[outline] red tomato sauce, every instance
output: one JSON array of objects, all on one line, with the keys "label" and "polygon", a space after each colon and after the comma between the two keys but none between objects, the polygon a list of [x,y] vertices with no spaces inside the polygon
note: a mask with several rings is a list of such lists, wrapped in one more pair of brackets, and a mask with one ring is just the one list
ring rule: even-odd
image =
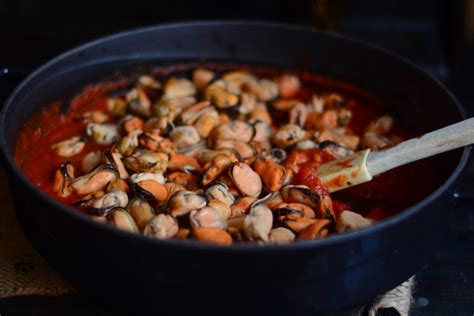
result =
[{"label": "red tomato sauce", "polygon": [[[389,217],[422,199],[437,188],[440,180],[436,173],[431,161],[421,161],[413,164],[397,168],[376,177],[370,182],[350,188],[331,194],[333,200],[336,217],[344,210],[352,210],[374,220],[380,220]],[[316,175],[316,171],[320,164],[333,160],[332,156],[319,149],[297,151],[290,153],[288,160],[290,162],[296,159],[298,167],[296,168],[292,183],[305,185],[322,196],[329,194],[327,190]]]},{"label": "red tomato sauce", "polygon": [[56,155],[51,149],[52,145],[70,137],[84,134],[86,123],[77,119],[83,113],[94,110],[105,110],[107,106],[106,97],[107,93],[124,85],[125,81],[107,82],[88,86],[70,102],[68,113],[61,113],[61,102],[55,102],[48,106],[46,110],[35,116],[26,123],[18,138],[15,149],[15,160],[32,182],[53,197],[69,204],[81,199],[78,195],[73,194],[67,198],[59,198],[53,190],[54,174],[60,164],[67,161],[71,161],[76,166],[80,168],[84,156],[91,152],[105,148],[106,146],[90,142],[87,142],[83,150],[78,154],[67,158]]},{"label": "red tomato sauce", "polygon": [[[126,86],[130,80],[120,79],[115,81],[105,82],[89,85],[69,103],[67,113],[61,113],[62,102],[58,101],[48,106],[40,113],[33,116],[24,126],[16,142],[15,160],[32,182],[53,197],[69,205],[81,198],[74,194],[65,199],[59,198],[53,191],[54,174],[60,164],[69,160],[80,170],[84,156],[91,152],[104,148],[99,145],[88,142],[80,154],[66,158],[56,155],[51,149],[52,144],[77,135],[84,135],[86,124],[76,118],[83,113],[94,110],[105,110],[107,106],[106,97],[112,91]],[[442,179],[435,171],[433,164],[428,160],[395,169],[377,177],[371,182],[332,194],[336,216],[344,210],[352,210],[373,219],[380,220],[392,215],[425,197],[437,187]],[[373,119],[386,113],[380,99],[353,85],[305,72],[298,72],[304,84],[297,96],[307,101],[316,89],[337,92],[346,98],[346,106],[354,113],[349,128],[355,133],[360,134]],[[332,156],[319,149],[314,149],[298,155],[293,150],[288,159],[297,159],[298,170],[294,170],[293,184],[305,184],[321,195],[330,194],[314,173],[320,164],[332,160]],[[216,69],[249,69],[254,73],[261,75],[277,75],[283,71],[266,68],[229,65],[201,64],[206,67]],[[179,71],[187,71],[197,65],[187,65],[155,69],[153,75],[162,76]],[[410,135],[408,130],[405,135]]]}]

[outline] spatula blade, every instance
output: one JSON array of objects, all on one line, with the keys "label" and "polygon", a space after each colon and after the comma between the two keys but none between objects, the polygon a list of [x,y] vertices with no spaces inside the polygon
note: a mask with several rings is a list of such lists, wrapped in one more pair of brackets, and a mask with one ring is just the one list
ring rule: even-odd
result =
[{"label": "spatula blade", "polygon": [[359,184],[370,181],[372,177],[367,168],[367,160],[370,150],[370,148],[362,151],[357,152],[350,156],[328,162],[320,165],[317,171],[317,176],[330,192],[334,192]]}]

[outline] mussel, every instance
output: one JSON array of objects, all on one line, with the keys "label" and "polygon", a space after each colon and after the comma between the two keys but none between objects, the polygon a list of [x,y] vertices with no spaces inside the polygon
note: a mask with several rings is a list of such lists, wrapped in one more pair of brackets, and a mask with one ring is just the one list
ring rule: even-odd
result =
[{"label": "mussel", "polygon": [[299,91],[301,87],[301,83],[299,79],[296,75],[289,74],[285,74],[281,76],[280,76],[277,81],[278,82],[280,94],[282,98],[288,98],[292,97]]},{"label": "mussel", "polygon": [[251,80],[247,82],[245,86],[246,86],[247,90],[256,95],[258,99],[265,102],[270,101],[278,97],[279,93],[279,87],[277,83],[271,80],[265,79],[259,80]]},{"label": "mussel", "polygon": [[217,127],[213,130],[211,135],[212,139],[217,140],[233,140],[245,142],[250,142],[256,133],[255,128],[253,125],[244,121],[234,120],[229,123],[221,125]]},{"label": "mussel", "polygon": [[126,157],[132,155],[139,144],[139,136],[144,132],[141,130],[134,130],[125,136],[121,138],[117,144],[116,143],[115,149],[121,154]]},{"label": "mussel", "polygon": [[88,194],[92,192],[101,190],[105,188],[109,183],[113,181],[119,177],[118,172],[114,165],[108,164],[102,164],[95,168],[94,170],[87,174],[77,178],[75,178],[72,184],[72,187],[78,194],[83,195]]},{"label": "mussel", "polygon": [[229,176],[232,180],[241,193],[246,196],[258,197],[262,191],[262,181],[258,173],[253,170],[247,163],[237,162],[232,164],[229,168]]},{"label": "mussel", "polygon": [[305,132],[300,126],[293,124],[289,124],[280,128],[273,136],[271,140],[277,146],[281,148],[287,148],[297,143],[305,138]]},{"label": "mussel", "polygon": [[335,217],[333,207],[332,200],[330,196],[327,192],[323,194],[321,192],[313,191],[308,187],[303,185],[287,185],[282,188],[281,193],[283,200],[288,203],[300,203],[308,206],[314,210],[317,218],[325,218],[329,219],[334,223]]},{"label": "mussel", "polygon": [[132,192],[136,195],[141,197],[149,201],[166,201],[168,197],[168,192],[165,186],[159,182],[152,179],[147,179],[145,180],[141,180],[135,183],[132,183],[131,188]]},{"label": "mussel", "polygon": [[235,197],[229,192],[228,187],[224,184],[220,182],[215,182],[212,184],[206,189],[205,194],[208,198],[209,200],[214,199],[220,200],[224,203],[229,207],[234,203],[235,199]]},{"label": "mussel", "polygon": [[134,89],[127,93],[126,98],[128,102],[128,108],[131,112],[140,116],[146,117],[150,116],[151,102],[145,91],[144,87],[139,87]]},{"label": "mussel", "polygon": [[263,203],[259,203],[252,206],[249,213],[246,217],[244,223],[244,231],[246,236],[249,240],[260,241],[268,241],[268,237],[273,225],[273,215],[270,209]]},{"label": "mussel", "polygon": [[107,151],[104,152],[104,158],[105,162],[109,164],[114,165],[119,174],[120,178],[122,179],[126,179],[130,176],[129,175],[121,159],[121,154],[107,150]]},{"label": "mussel", "polygon": [[336,222],[335,229],[338,232],[343,232],[357,230],[370,226],[375,222],[370,219],[366,218],[359,214],[348,210],[343,210],[339,215]]},{"label": "mussel", "polygon": [[167,239],[171,238],[177,234],[179,229],[177,220],[173,217],[162,213],[154,217],[146,226],[144,230],[145,235],[151,236],[160,239]]},{"label": "mussel", "polygon": [[232,159],[227,156],[223,154],[217,155],[203,166],[203,170],[202,183],[205,186],[212,182],[228,168],[232,163]]},{"label": "mussel", "polygon": [[182,78],[178,78],[172,77],[165,82],[164,89],[163,99],[171,99],[185,97],[193,96],[196,92],[196,88],[192,82],[186,79]]},{"label": "mussel", "polygon": [[99,216],[103,216],[108,214],[111,210],[117,207],[125,208],[128,203],[128,197],[126,193],[121,190],[115,189],[111,191],[94,200],[91,205],[91,206],[96,212]]},{"label": "mussel", "polygon": [[91,171],[100,164],[101,157],[101,153],[98,149],[98,151],[89,152],[89,153],[85,155],[82,161],[82,170],[85,174]]},{"label": "mussel", "polygon": [[268,159],[257,159],[254,164],[254,169],[260,176],[263,181],[264,187],[267,192],[275,192],[280,190],[283,185],[290,183],[292,176],[292,171],[277,163],[272,160]]},{"label": "mussel", "polygon": [[85,141],[79,136],[74,136],[74,137],[64,140],[51,146],[51,149],[58,155],[62,157],[70,157],[80,153],[83,149],[85,145]]},{"label": "mussel", "polygon": [[203,196],[191,191],[182,190],[177,192],[171,196],[168,202],[168,206],[167,210],[169,214],[175,217],[184,215],[194,210],[198,210],[207,205],[207,199]]},{"label": "mussel", "polygon": [[248,159],[254,157],[256,154],[256,150],[249,143],[241,141],[229,139],[219,139],[215,141],[215,144],[214,148],[217,149],[231,148],[237,151],[241,159]]},{"label": "mussel", "polygon": [[278,227],[273,229],[272,229],[269,234],[268,239],[270,243],[279,244],[285,244],[293,242],[295,238],[295,234],[290,230],[286,228],[282,227]]},{"label": "mussel", "polygon": [[219,211],[213,207],[209,206],[206,206],[198,210],[192,210],[190,214],[190,223],[193,228],[198,228],[202,227],[213,228],[225,229],[227,227],[227,223],[225,219],[221,215]]},{"label": "mussel", "polygon": [[127,210],[121,207],[118,207],[111,210],[110,211],[107,216],[108,222],[118,228],[127,231],[135,233],[140,231],[139,230],[133,218],[127,211]]},{"label": "mussel", "polygon": [[137,226],[140,230],[144,230],[146,226],[154,216],[154,210],[152,206],[145,200],[141,198],[137,197],[129,202],[127,209],[130,214],[134,220]]},{"label": "mussel", "polygon": [[96,143],[103,145],[111,145],[119,139],[120,135],[119,129],[116,124],[109,123],[99,124],[93,123],[89,123],[86,128],[86,133],[94,139]]},{"label": "mussel", "polygon": [[198,89],[202,91],[207,85],[214,77],[215,75],[213,71],[206,69],[202,68],[198,68],[194,70],[192,75],[192,79],[194,83],[197,88]]},{"label": "mussel", "polygon": [[72,192],[71,184],[74,180],[75,166],[70,162],[66,162],[61,164],[58,170],[56,171],[54,180],[53,189],[59,196],[64,198],[69,196]]},{"label": "mussel", "polygon": [[239,98],[237,94],[232,93],[226,90],[223,86],[217,83],[213,83],[208,85],[206,89],[204,94],[206,99],[207,100],[214,104],[220,109],[226,109],[235,106],[237,106],[239,102]]},{"label": "mussel", "polygon": [[164,172],[167,168],[169,163],[169,158],[167,154],[158,152],[152,152],[148,150],[143,149],[135,152],[132,156],[125,158],[124,163],[127,168],[135,172],[151,172],[160,173]]},{"label": "mussel", "polygon": [[307,227],[302,231],[301,232],[298,237],[301,240],[307,240],[323,238],[327,236],[329,234],[332,223],[330,220],[326,219],[319,219]]},{"label": "mussel", "polygon": [[199,133],[195,127],[186,125],[184,126],[180,126],[175,128],[171,134],[171,138],[177,148],[182,148],[194,145],[198,143],[201,139]]}]

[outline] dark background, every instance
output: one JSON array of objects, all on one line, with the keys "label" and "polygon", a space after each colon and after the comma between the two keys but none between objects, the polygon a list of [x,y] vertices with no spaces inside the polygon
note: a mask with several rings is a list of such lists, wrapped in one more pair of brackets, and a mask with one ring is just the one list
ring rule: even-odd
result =
[{"label": "dark background", "polygon": [[375,0],[355,1],[333,0],[295,0],[291,1],[259,0],[193,1],[171,0],[61,1],[15,0],[0,0],[0,33],[1,37],[0,66],[16,67],[28,71],[63,51],[100,36],[132,28],[167,22],[200,19],[242,19],[280,21],[288,23],[301,24],[340,32],[384,46],[419,64],[454,87],[458,93],[465,94],[468,89],[469,75],[474,69],[474,0]]},{"label": "dark background", "polygon": [[[10,72],[17,70],[28,72],[57,54],[94,38],[127,29],[167,22],[200,19],[242,19],[276,21],[310,26],[339,32],[381,45],[417,63],[446,82],[462,98],[474,98],[469,89],[469,76],[474,70],[474,0],[366,0],[362,1],[336,0],[294,0],[290,1],[260,0],[191,1],[171,0],[59,1],[17,0],[0,0],[0,33],[1,37],[0,67],[10,67]],[[474,103],[467,99],[466,107]]]},{"label": "dark background", "polygon": [[[276,21],[309,26],[339,32],[380,45],[413,61],[448,85],[472,115],[474,111],[474,93],[471,76],[474,71],[474,0],[366,0],[362,1],[338,0],[295,0],[287,1],[257,0],[193,1],[171,0],[61,1],[15,0],[0,0],[0,102],[23,76],[52,57],[89,40],[118,31],[166,22],[203,19],[239,19]],[[474,214],[472,205],[458,210],[452,225],[453,233],[445,248],[438,253],[435,261],[417,274],[416,306],[412,315],[474,315]],[[22,298],[0,299],[0,314],[5,315],[80,315],[89,314],[112,315],[108,308],[79,296],[60,298]],[[336,315],[354,314],[350,310]]]}]

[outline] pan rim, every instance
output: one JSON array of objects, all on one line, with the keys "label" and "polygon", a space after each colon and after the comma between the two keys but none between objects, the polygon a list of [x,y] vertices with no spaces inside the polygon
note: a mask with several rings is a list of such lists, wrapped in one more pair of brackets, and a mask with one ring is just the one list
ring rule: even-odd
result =
[{"label": "pan rim", "polygon": [[223,246],[203,243],[198,241],[162,240],[139,234],[131,233],[117,229],[109,225],[93,221],[89,216],[55,200],[32,183],[15,162],[8,147],[4,130],[9,110],[13,105],[16,97],[28,86],[29,82],[53,65],[75,54],[106,42],[130,36],[135,36],[152,31],[172,29],[176,28],[213,26],[250,27],[291,30],[301,32],[310,32],[348,42],[349,44],[362,46],[385,55],[416,70],[425,77],[435,83],[454,103],[463,118],[467,118],[465,110],[454,96],[440,81],[429,74],[412,62],[396,54],[378,46],[361,40],[351,38],[344,35],[328,31],[322,31],[302,26],[280,23],[237,20],[190,21],[164,24],[133,29],[99,38],[67,51],[50,60],[35,70],[20,83],[8,97],[0,114],[0,147],[6,163],[16,177],[43,201],[81,222],[81,225],[88,225],[105,230],[109,234],[114,234],[118,237],[135,238],[136,241],[152,243],[157,246],[218,252],[224,251],[239,252],[272,252],[293,251],[315,249],[331,246],[336,247],[340,243],[369,236],[395,225],[399,225],[408,220],[422,209],[433,202],[449,189],[452,184],[458,180],[466,165],[470,155],[470,147],[465,147],[455,168],[449,177],[434,191],[422,200],[398,213],[372,226],[363,229],[342,234],[335,234],[323,239],[300,242],[284,245],[246,243]]}]

